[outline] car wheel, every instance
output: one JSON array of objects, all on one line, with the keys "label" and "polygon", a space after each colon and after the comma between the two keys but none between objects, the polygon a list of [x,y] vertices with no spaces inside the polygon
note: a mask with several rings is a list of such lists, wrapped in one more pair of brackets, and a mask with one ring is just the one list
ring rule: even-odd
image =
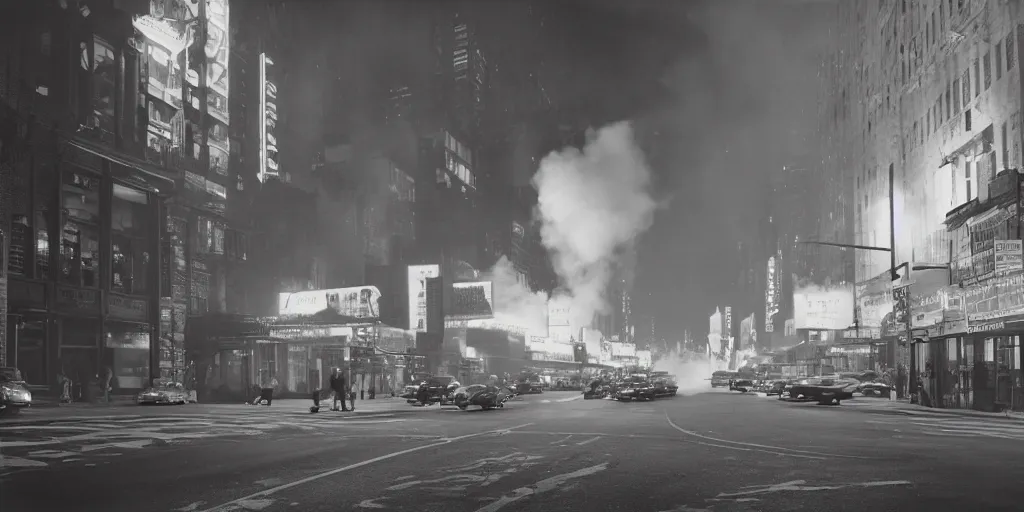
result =
[{"label": "car wheel", "polygon": [[457,407],[461,410],[465,411],[467,409],[467,405],[460,405]]}]

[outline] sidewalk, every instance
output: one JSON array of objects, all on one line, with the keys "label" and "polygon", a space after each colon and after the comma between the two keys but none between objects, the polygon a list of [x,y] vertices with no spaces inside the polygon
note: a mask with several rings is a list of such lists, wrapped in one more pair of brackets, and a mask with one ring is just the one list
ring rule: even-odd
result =
[{"label": "sidewalk", "polygon": [[907,400],[890,400],[874,398],[859,398],[851,400],[843,401],[841,407],[852,407],[881,413],[900,414],[912,416],[941,415],[941,416],[985,418],[995,420],[1024,421],[1024,413],[1013,411],[1007,411],[998,413],[961,409],[930,408],[911,403]]},{"label": "sidewalk", "polygon": [[[272,406],[253,406],[244,404],[208,403],[173,405],[139,406],[131,400],[123,400],[110,403],[88,403],[82,402],[55,406],[31,407],[22,411],[18,416],[0,418],[0,427],[13,425],[89,419],[146,416],[161,416],[211,414],[254,413],[281,414],[307,413],[313,401],[306,399],[275,399]],[[403,398],[382,398],[371,400],[356,400],[356,411],[348,413],[358,415],[407,410],[421,410],[429,408],[419,408],[408,405]],[[322,411],[328,409],[331,405],[330,401],[321,402]]]}]

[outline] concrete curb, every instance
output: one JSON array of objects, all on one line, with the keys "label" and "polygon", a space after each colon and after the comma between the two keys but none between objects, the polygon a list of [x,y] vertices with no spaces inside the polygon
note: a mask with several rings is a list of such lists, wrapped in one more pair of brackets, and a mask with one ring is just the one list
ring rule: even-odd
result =
[{"label": "concrete curb", "polygon": [[[985,419],[1006,422],[1024,422],[1024,415],[1017,413],[992,413],[980,411],[953,409],[931,408],[900,402],[891,405],[873,404],[861,402],[852,408],[874,413],[921,417],[936,416]],[[852,400],[844,403],[844,405],[851,404]]]}]

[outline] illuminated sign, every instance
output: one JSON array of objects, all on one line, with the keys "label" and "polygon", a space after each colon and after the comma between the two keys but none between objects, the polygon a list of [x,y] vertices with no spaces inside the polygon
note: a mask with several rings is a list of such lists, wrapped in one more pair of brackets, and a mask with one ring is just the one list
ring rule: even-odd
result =
[{"label": "illuminated sign", "polygon": [[465,320],[493,318],[494,314],[492,299],[492,283],[488,280],[487,281],[473,282],[453,283],[452,288],[451,310],[445,314],[446,320]]},{"label": "illuminated sign", "polygon": [[814,286],[802,288],[794,292],[794,321],[796,329],[832,330],[846,330],[853,322],[854,303],[853,296],[853,287],[848,285],[829,288]]},{"label": "illuminated sign", "polygon": [[259,152],[260,152],[258,177],[261,183],[266,181],[270,177],[280,177],[278,158],[278,150],[275,130],[278,117],[277,110],[277,86],[268,80],[268,66],[273,66],[273,62],[266,53],[262,53],[259,58],[259,83],[260,87],[259,102]]},{"label": "illuminated sign", "polygon": [[230,96],[229,64],[230,54],[230,11],[228,0],[206,0],[206,43],[204,48],[206,59],[206,95],[207,111],[211,121],[207,136],[210,169],[218,174],[226,176],[228,172],[228,161],[230,153],[230,142],[228,138],[228,127],[230,123],[228,100]]},{"label": "illuminated sign", "polygon": [[773,256],[768,259],[767,268],[767,276],[766,297],[765,302],[766,306],[765,315],[765,332],[774,332],[774,317],[779,311],[779,302],[780,290],[776,258]]},{"label": "illuminated sign", "polygon": [[431,265],[409,265],[407,271],[409,329],[419,332],[427,332],[427,279],[439,277],[440,273],[440,265],[433,264]]},{"label": "illuminated sign", "polygon": [[371,286],[286,293],[279,293],[279,316],[300,316],[313,315],[328,310],[332,310],[340,315],[360,319],[375,319],[379,317],[378,301],[382,295],[377,287]]}]

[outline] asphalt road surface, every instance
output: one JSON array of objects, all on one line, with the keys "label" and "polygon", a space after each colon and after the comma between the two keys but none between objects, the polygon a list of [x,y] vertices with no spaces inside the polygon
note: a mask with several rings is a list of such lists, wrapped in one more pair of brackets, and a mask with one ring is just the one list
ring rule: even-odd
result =
[{"label": "asphalt road surface", "polygon": [[1024,422],[931,414],[906,415],[846,404],[836,407],[788,403],[756,396],[715,392],[636,403],[574,399],[579,395],[552,393],[529,397],[496,411],[404,407],[359,415],[325,412],[313,416],[294,406],[227,410],[159,409],[44,423],[0,426],[0,511],[202,512],[206,511],[329,512],[344,510],[479,512],[579,510],[640,512],[725,511],[909,511],[1021,510],[1024,493]]}]

